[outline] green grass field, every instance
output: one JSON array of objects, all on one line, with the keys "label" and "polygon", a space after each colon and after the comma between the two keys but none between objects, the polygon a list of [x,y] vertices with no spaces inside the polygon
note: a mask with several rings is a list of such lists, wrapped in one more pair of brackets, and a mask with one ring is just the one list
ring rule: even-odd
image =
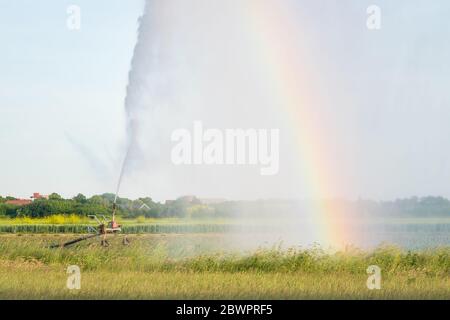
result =
[{"label": "green grass field", "polygon": [[[122,231],[129,234],[150,233],[162,234],[165,233],[220,233],[237,230],[244,232],[269,229],[277,225],[289,225],[289,221],[284,221],[281,219],[272,219],[264,218],[257,221],[227,218],[229,219],[219,218],[200,219],[180,218],[151,218],[139,217],[135,219],[125,219],[118,216],[118,221],[122,226]],[[36,218],[25,217],[9,218],[0,218],[0,233],[36,234],[88,233],[88,226],[97,226],[98,224],[94,219],[73,215],[53,215],[48,217]],[[402,218],[404,219],[396,218],[398,219],[372,220],[368,224],[378,224],[376,223],[388,224],[392,226],[399,225],[407,226],[410,225],[423,226],[437,224],[445,226],[450,224],[450,219],[442,218],[428,218],[424,219]]]},{"label": "green grass field", "polygon": [[[210,234],[162,235],[132,235],[130,246],[121,246],[120,236],[111,239],[111,246],[107,248],[99,247],[98,238],[66,249],[49,249],[48,245],[70,239],[73,235],[10,235],[0,235],[0,299],[213,299],[450,299],[450,247],[424,251],[406,252],[396,248],[384,246],[368,253],[354,249],[343,252],[326,252],[317,247],[306,249],[285,249],[277,247],[247,252],[239,252],[229,245],[224,235]],[[382,271],[382,290],[367,290],[366,283],[368,277],[366,270],[369,265],[378,265]],[[66,270],[69,265],[78,265],[81,269],[81,290],[69,290],[66,286],[67,277]]]}]

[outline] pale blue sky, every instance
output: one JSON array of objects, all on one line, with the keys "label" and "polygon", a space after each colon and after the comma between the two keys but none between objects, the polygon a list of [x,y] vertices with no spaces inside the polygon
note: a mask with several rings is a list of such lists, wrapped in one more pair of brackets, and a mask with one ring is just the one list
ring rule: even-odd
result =
[{"label": "pale blue sky", "polygon": [[[59,191],[66,196],[81,190],[88,193],[109,191],[104,189],[107,184],[114,184],[116,179],[115,168],[118,164],[118,142],[122,138],[124,129],[123,106],[129,66],[136,38],[137,20],[142,11],[143,1],[100,0],[96,1],[20,1],[0,1],[0,38],[2,43],[0,57],[0,141],[3,157],[0,172],[0,194],[11,194],[26,196],[34,190],[44,192]],[[81,9],[81,31],[70,31],[66,26],[68,4],[78,4]],[[86,149],[92,154],[89,160],[76,149]],[[98,163],[103,163],[107,166],[104,170]]]},{"label": "pale blue sky", "polygon": [[[359,196],[378,199],[387,199],[417,195],[442,195],[450,197],[450,89],[450,3],[446,0],[422,1],[418,0],[378,1],[342,0],[300,1],[286,0],[295,4],[299,22],[305,29],[298,34],[307,34],[311,53],[317,65],[317,79],[326,93],[328,116],[334,120],[337,137],[343,137],[336,145],[336,162],[352,161],[352,168],[343,169],[354,182],[352,189],[345,192],[350,198]],[[81,192],[89,194],[114,191],[123,150],[125,124],[123,105],[130,61],[136,38],[137,19],[142,12],[143,0],[50,1],[0,0],[0,145],[2,157],[0,171],[0,195],[10,194],[25,197],[36,191],[47,193],[56,191],[68,197]],[[382,30],[370,32],[365,26],[367,17],[365,10],[372,3],[382,8]],[[71,31],[66,28],[66,8],[70,3],[81,6],[81,31]],[[151,193],[146,190],[123,191],[128,195],[135,196]],[[247,192],[244,197],[264,197],[264,193]],[[186,192],[175,188],[170,198]],[[291,196],[288,190],[276,196]],[[232,192],[222,196],[237,197]]]}]

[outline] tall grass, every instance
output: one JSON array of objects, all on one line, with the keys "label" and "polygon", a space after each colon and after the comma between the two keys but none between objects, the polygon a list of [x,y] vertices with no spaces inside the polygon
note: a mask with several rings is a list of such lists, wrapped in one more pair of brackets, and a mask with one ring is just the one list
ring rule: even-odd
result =
[{"label": "tall grass", "polygon": [[131,236],[131,245],[126,247],[120,245],[120,237],[111,238],[113,245],[106,249],[100,246],[95,240],[64,249],[50,249],[48,245],[67,240],[70,237],[44,236],[2,236],[0,243],[0,258],[11,260],[27,260],[38,261],[44,264],[77,264],[89,270],[106,269],[113,270],[215,272],[296,272],[319,273],[365,273],[366,268],[370,265],[378,265],[385,274],[409,273],[430,276],[450,276],[450,247],[437,248],[432,250],[410,251],[405,251],[392,246],[383,246],[368,252],[355,249],[347,251],[327,252],[317,247],[305,249],[298,248],[284,249],[277,247],[270,249],[262,249],[246,253],[238,253],[231,251],[206,250],[200,247],[203,240],[199,240],[197,244],[191,242],[185,243],[180,242],[170,244],[165,238],[159,239],[143,236]]},{"label": "tall grass", "polygon": [[[219,250],[220,242],[214,244],[216,248],[208,248],[214,241],[210,235],[182,236],[166,236],[138,235],[130,236],[132,245],[125,247],[120,244],[120,237],[111,237],[111,247],[103,248],[94,240],[64,249],[50,249],[48,245],[70,239],[69,235],[1,235],[0,240],[0,299],[48,298],[83,299],[115,298],[130,299],[237,299],[308,299],[312,298],[341,299],[450,299],[450,247],[418,251],[406,251],[390,246],[383,246],[371,251],[350,250],[338,252],[327,252],[318,247],[283,249],[279,247],[243,253]],[[65,271],[68,265],[79,265],[82,271],[82,288],[76,292],[66,289],[67,275]],[[367,266],[376,264],[382,269],[382,290],[369,291],[366,286]]]}]

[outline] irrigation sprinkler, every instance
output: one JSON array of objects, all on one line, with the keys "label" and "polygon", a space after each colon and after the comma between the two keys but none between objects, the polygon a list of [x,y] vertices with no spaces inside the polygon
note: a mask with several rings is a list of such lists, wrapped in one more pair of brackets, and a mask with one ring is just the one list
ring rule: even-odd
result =
[{"label": "irrigation sprinkler", "polygon": [[[52,245],[51,248],[63,248],[85,240],[99,236],[101,237],[101,245],[104,247],[108,247],[109,243],[107,240],[107,234],[119,234],[122,230],[121,225],[116,222],[115,218],[117,207],[117,203],[118,195],[122,179],[124,172],[125,164],[127,160],[130,146],[128,146],[123,165],[120,173],[119,180],[112,207],[112,216],[110,221],[103,215],[100,216],[101,220],[95,215],[89,215],[89,217],[97,221],[98,225],[97,227],[88,226],[88,232],[93,234],[87,235],[64,243],[59,245]],[[129,245],[129,240],[125,234],[122,241],[123,245]]]},{"label": "irrigation sprinkler", "polygon": [[[89,234],[67,242],[60,244],[56,244],[51,246],[51,248],[64,248],[72,245],[79,242],[96,237],[101,237],[101,244],[103,247],[107,247],[110,245],[107,239],[107,234],[119,234],[122,230],[121,225],[117,223],[115,219],[116,207],[116,203],[114,203],[113,206],[112,218],[109,220],[103,215],[100,216],[101,220],[96,214],[87,216],[95,220],[98,224],[96,227],[88,226],[88,230]],[[125,234],[122,241],[123,245],[129,245],[129,240]]]}]

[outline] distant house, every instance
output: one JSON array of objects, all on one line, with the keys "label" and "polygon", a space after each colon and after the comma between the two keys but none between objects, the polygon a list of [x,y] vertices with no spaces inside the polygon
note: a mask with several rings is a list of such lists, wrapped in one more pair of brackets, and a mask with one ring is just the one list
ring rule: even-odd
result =
[{"label": "distant house", "polygon": [[39,193],[33,193],[33,196],[32,194],[31,198],[36,200],[37,199],[48,199],[49,196],[47,195],[42,195]]},{"label": "distant house", "polygon": [[139,210],[150,210],[150,208],[147,204],[143,203],[140,207]]},{"label": "distant house", "polygon": [[7,204],[19,206],[23,206],[26,205],[31,204],[33,200],[40,199],[48,199],[48,195],[41,195],[40,193],[36,192],[29,198],[31,199],[18,199],[8,200],[4,203]]},{"label": "distant house", "polygon": [[27,205],[32,203],[32,200],[24,199],[17,199],[13,200],[8,200],[4,203],[7,204],[11,205],[22,206]]}]

